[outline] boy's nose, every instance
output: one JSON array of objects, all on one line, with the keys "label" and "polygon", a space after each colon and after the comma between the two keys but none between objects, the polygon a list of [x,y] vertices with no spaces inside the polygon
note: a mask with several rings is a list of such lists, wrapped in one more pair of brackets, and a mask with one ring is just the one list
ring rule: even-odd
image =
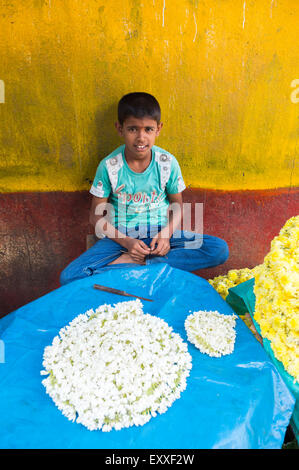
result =
[{"label": "boy's nose", "polygon": [[138,138],[142,138],[146,135],[145,130],[141,128],[140,130],[139,128],[137,134]]}]

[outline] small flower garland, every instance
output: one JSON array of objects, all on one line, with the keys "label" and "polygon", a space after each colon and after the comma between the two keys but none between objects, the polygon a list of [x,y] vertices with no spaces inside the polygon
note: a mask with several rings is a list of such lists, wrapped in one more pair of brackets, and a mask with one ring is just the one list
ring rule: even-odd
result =
[{"label": "small flower garland", "polygon": [[260,326],[262,336],[271,341],[271,347],[276,358],[283,363],[285,370],[294,378],[294,382],[299,382],[299,215],[289,219],[282,228],[277,236],[272,240],[270,252],[266,255],[261,269],[255,278],[254,291],[256,298],[254,318]]},{"label": "small flower garland", "polygon": [[235,320],[238,315],[227,315],[221,314],[217,311],[197,311],[187,317],[185,321],[185,327],[187,334],[188,340],[192,343],[203,353],[207,354],[212,357],[217,357],[233,353],[236,335],[235,328]]},{"label": "small flower garland", "polygon": [[180,335],[174,332],[165,321],[157,317],[143,313],[142,303],[138,300],[117,303],[113,306],[106,304],[78,316],[65,327],[60,330],[59,335],[54,338],[52,344],[44,349],[42,375],[49,375],[42,382],[55,404],[67,418],[85,426],[90,430],[102,429],[104,431],[119,430],[125,427],[143,425],[158,414],[164,413],[180,395],[186,387],[186,380],[192,366],[190,354]]}]

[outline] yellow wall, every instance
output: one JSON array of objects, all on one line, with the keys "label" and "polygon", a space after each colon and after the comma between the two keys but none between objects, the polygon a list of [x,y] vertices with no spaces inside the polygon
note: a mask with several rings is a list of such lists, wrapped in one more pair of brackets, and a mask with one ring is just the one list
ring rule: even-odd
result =
[{"label": "yellow wall", "polygon": [[299,2],[294,0],[64,0],[11,0],[0,5],[0,79],[5,83],[5,102],[0,104],[0,191],[71,191],[88,189],[99,160],[120,144],[114,128],[117,100],[129,91],[146,91],[154,94],[161,103],[164,129],[157,143],[177,156],[187,184],[196,187],[223,189],[258,189],[297,186],[299,182],[298,165],[299,103],[291,99],[292,81],[299,78],[298,62]]}]

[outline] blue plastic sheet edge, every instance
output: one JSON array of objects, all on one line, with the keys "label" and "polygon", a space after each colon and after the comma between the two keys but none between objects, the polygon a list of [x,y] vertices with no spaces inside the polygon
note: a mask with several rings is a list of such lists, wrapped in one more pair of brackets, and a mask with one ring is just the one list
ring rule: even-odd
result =
[{"label": "blue plastic sheet edge", "polygon": [[[295,400],[263,348],[256,340],[243,322],[238,318],[236,324],[236,342],[233,354],[219,358],[212,358],[202,353],[188,342],[184,326],[185,319],[190,312],[198,310],[217,310],[225,314],[233,314],[233,310],[207,281],[193,274],[162,264],[150,266],[111,270],[63,286],[19,309],[0,320],[1,339],[5,345],[5,361],[0,366],[0,414],[1,418],[0,447],[6,449],[62,449],[143,449],[276,449],[281,448],[287,426],[293,412]],[[42,358],[44,347],[51,343],[54,336],[77,315],[104,303],[112,304],[130,299],[92,289],[94,283],[115,287],[137,295],[154,298],[154,302],[143,302],[145,313],[156,315],[163,319],[187,342],[193,365],[186,389],[167,412],[152,419],[145,425],[106,433],[99,431],[89,431],[82,425],[68,421],[56,407],[41,383]]]}]

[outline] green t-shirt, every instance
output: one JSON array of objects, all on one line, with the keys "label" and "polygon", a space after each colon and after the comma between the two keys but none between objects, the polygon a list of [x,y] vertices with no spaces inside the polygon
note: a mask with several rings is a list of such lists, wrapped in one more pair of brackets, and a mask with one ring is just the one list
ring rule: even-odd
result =
[{"label": "green t-shirt", "polygon": [[126,161],[124,154],[125,145],[122,145],[102,160],[98,166],[94,180],[91,188],[90,193],[97,197],[108,198],[108,202],[112,204],[114,211],[114,217],[110,219],[112,224],[116,227],[123,226],[128,228],[143,225],[151,226],[156,225],[166,226],[167,222],[167,211],[169,204],[167,194],[176,194],[182,192],[186,187],[182,175],[180,167],[175,157],[168,152],[156,146],[152,146],[152,156],[151,163],[143,173],[137,173],[130,169]]}]

